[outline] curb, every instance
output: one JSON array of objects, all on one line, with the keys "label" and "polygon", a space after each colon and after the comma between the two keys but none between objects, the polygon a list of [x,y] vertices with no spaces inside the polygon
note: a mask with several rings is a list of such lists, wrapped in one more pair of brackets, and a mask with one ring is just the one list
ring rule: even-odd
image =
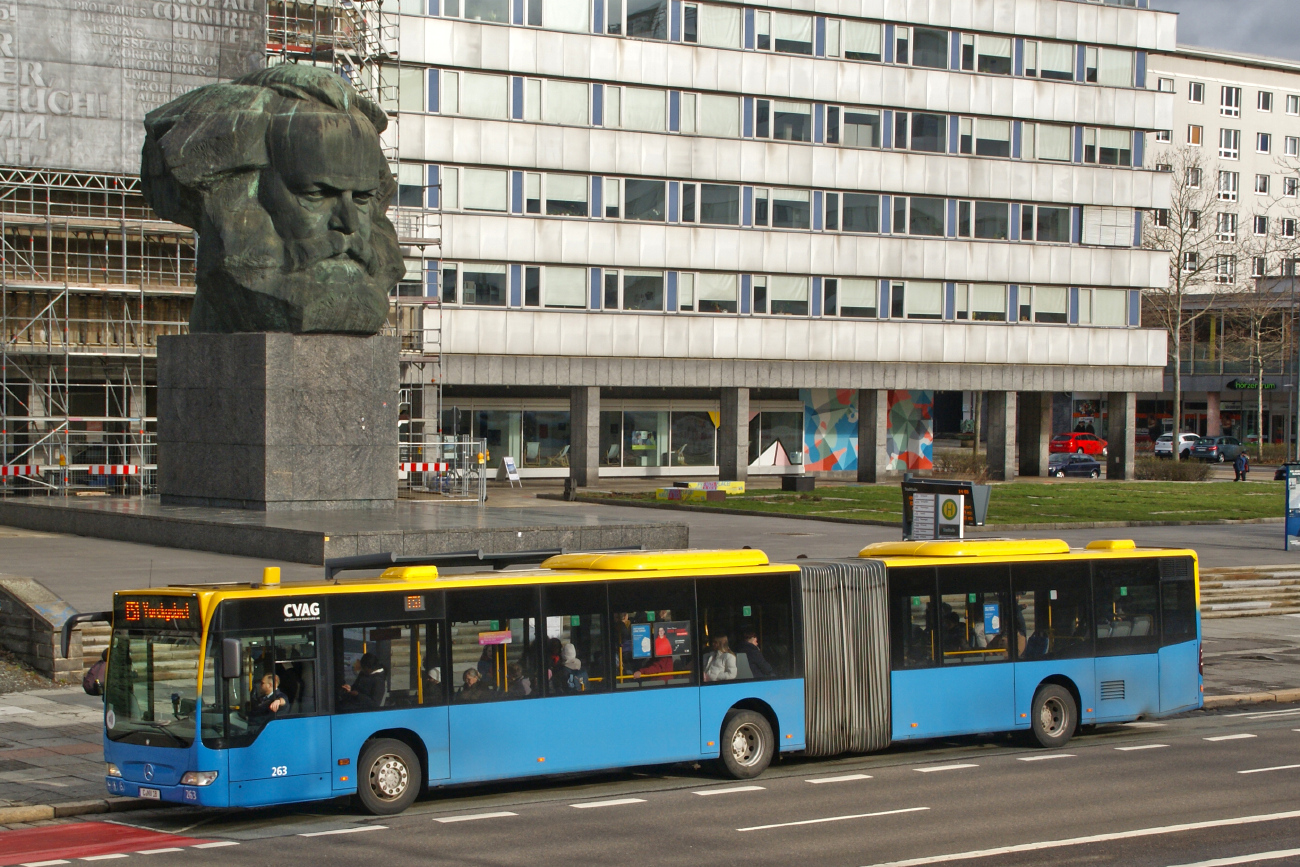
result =
[{"label": "curb", "polygon": [[[681,503],[642,501],[597,497],[579,494],[574,500],[582,503],[678,511],[700,512],[714,514],[788,519],[898,528],[902,524],[896,521],[795,514],[744,509],[723,508]],[[972,528],[972,532],[1126,528],[1255,524],[1281,524],[1285,519],[1281,517],[1245,519],[1222,519],[1210,521],[1121,521],[993,524]],[[539,499],[565,500],[562,494],[541,493],[534,495]]]},{"label": "curb", "polygon": [[7,807],[0,807],[0,825],[26,823],[93,814],[124,812],[156,808],[169,805],[165,803],[125,797],[119,798],[95,799],[40,805],[27,805]]},{"label": "curb", "polygon": [[1268,692],[1263,692],[1209,696],[1204,697],[1204,708],[1209,709],[1259,703],[1286,703],[1300,701],[1300,689],[1287,689]]}]

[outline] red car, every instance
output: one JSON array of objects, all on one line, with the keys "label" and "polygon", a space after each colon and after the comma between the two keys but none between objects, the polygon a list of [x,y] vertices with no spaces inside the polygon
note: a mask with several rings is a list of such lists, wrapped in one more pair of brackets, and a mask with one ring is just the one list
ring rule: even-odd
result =
[{"label": "red car", "polygon": [[1081,432],[1074,432],[1054,435],[1049,443],[1049,453],[1070,453],[1094,455],[1108,455],[1108,442],[1092,434]]}]

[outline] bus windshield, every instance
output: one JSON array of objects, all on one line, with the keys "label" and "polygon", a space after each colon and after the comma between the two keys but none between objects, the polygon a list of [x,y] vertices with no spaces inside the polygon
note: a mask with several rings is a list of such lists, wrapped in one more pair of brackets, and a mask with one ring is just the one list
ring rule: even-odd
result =
[{"label": "bus windshield", "polygon": [[178,605],[172,602],[142,597],[126,601],[115,613],[105,694],[105,724],[108,738],[120,742],[163,747],[185,748],[191,745],[195,736],[196,708],[201,640],[199,625],[186,615],[165,619],[150,614],[180,614],[176,609],[156,607]]}]

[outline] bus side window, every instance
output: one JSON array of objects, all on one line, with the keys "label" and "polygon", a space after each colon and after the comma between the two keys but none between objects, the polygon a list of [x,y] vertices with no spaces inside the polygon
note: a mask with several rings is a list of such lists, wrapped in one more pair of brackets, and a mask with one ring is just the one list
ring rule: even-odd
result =
[{"label": "bus side window", "polygon": [[543,586],[543,616],[546,633],[541,684],[547,696],[563,696],[608,691],[611,687],[606,661],[606,586],[600,583],[588,583],[576,585]]},{"label": "bus side window", "polygon": [[1009,659],[1008,644],[1013,643],[1019,649],[1023,649],[1026,638],[1025,624],[1018,613],[1008,610],[1008,570],[1006,566],[963,566],[942,566],[938,570],[940,596],[939,619],[940,642],[945,666],[1003,662]]},{"label": "bus side window", "polygon": [[1195,614],[1196,614],[1195,589],[1189,563],[1188,578],[1167,579],[1161,581],[1162,613],[1162,645],[1166,646],[1180,643],[1194,639],[1196,635]]},{"label": "bus side window", "polygon": [[937,611],[935,596],[936,583],[935,570],[929,567],[911,567],[907,568],[890,568],[888,572],[889,602],[892,666],[895,670],[931,667],[938,663],[938,635],[934,625]]},{"label": "bus side window", "polygon": [[689,685],[697,682],[696,670],[694,585],[690,579],[658,581],[617,582],[609,587],[610,606],[613,613],[611,658],[615,689],[634,689]]},{"label": "bus side window", "polygon": [[1090,564],[1071,560],[1011,565],[1013,594],[1016,616],[1023,625],[1025,640],[1016,657],[1021,661],[1086,657],[1092,655]]},{"label": "bus side window", "polygon": [[[706,681],[789,678],[795,675],[790,577],[785,575],[767,575],[704,579],[697,581],[697,600],[699,608],[699,643],[703,665],[714,673]],[[730,679],[731,667],[719,659],[710,666],[716,646],[723,647],[723,643],[734,656],[735,677]]]},{"label": "bus side window", "polygon": [[1093,571],[1096,616],[1097,656],[1110,656],[1153,652],[1158,649],[1160,638],[1159,568],[1157,559],[1094,560]]},{"label": "bus side window", "polygon": [[451,684],[453,702],[464,703],[532,698],[542,695],[538,625],[538,605],[536,588],[503,588],[479,590],[448,591],[447,600],[448,637],[451,647]]}]

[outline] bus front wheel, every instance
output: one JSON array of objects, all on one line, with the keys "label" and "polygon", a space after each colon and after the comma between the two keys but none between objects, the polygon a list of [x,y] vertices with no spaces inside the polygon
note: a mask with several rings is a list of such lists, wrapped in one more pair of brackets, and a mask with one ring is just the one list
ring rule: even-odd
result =
[{"label": "bus front wheel", "polygon": [[724,721],[721,734],[721,765],[726,774],[736,779],[749,779],[759,776],[770,764],[774,751],[775,739],[770,725],[765,717],[753,711],[739,710],[728,714]]},{"label": "bus front wheel", "polygon": [[1078,721],[1078,713],[1072,695],[1062,687],[1052,684],[1046,684],[1035,693],[1031,715],[1033,735],[1040,745],[1047,748],[1058,748],[1063,746],[1071,739]]},{"label": "bus front wheel", "polygon": [[419,792],[422,772],[418,758],[408,745],[399,740],[382,738],[369,741],[362,750],[358,763],[358,796],[364,809],[373,815],[391,815],[403,812],[415,799]]}]

